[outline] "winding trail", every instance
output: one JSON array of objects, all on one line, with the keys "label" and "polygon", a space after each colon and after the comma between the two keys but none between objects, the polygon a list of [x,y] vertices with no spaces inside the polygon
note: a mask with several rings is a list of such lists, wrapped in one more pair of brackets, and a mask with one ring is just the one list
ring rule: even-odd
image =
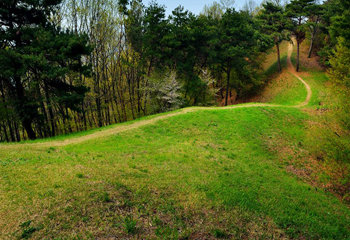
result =
[{"label": "winding trail", "polygon": [[291,56],[293,48],[293,45],[289,43],[288,50],[287,65],[289,72],[301,81],[304,85],[307,91],[307,96],[304,102],[298,105],[297,105],[291,107],[302,107],[308,105],[308,104],[310,100],[312,95],[312,91],[311,88],[308,83],[307,83],[300,77],[298,73],[295,69],[291,61]]},{"label": "winding trail", "polygon": [[88,135],[73,138],[64,140],[59,140],[55,141],[27,143],[20,144],[16,143],[4,144],[0,144],[0,149],[17,149],[25,147],[35,148],[48,147],[56,147],[65,146],[71,144],[77,144],[89,140],[108,136],[127,131],[141,127],[146,125],[153,124],[158,121],[169,118],[174,116],[188,113],[197,111],[214,110],[223,110],[240,108],[263,107],[290,107],[299,108],[308,105],[312,95],[312,91],[309,85],[299,76],[294,67],[291,61],[291,56],[293,48],[291,43],[288,48],[288,56],[287,61],[288,71],[297,78],[303,83],[307,91],[307,95],[305,101],[300,104],[292,106],[280,105],[276,104],[260,103],[254,103],[234,105],[229,106],[225,107],[193,107],[185,108],[180,111],[156,117],[149,119],[138,121],[129,125],[123,126],[118,125],[111,129],[107,129],[92,133]]}]

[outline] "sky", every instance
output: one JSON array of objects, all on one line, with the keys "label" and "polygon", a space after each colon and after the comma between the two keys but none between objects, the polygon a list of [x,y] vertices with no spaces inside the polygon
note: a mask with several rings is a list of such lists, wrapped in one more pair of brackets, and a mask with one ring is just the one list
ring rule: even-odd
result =
[{"label": "sky", "polygon": [[[166,6],[166,11],[167,15],[171,14],[172,10],[173,10],[180,5],[184,7],[185,10],[188,10],[197,15],[202,11],[204,6],[212,3],[216,0],[177,0],[173,1],[169,0],[156,0],[158,3]],[[235,3],[234,8],[235,6],[236,10],[240,10],[243,6],[245,4],[246,0],[236,0]],[[150,1],[151,3],[151,0],[143,0],[143,3],[147,6]],[[262,1],[263,0],[255,0],[255,2],[259,5]],[[215,1],[220,2],[220,0]]]}]

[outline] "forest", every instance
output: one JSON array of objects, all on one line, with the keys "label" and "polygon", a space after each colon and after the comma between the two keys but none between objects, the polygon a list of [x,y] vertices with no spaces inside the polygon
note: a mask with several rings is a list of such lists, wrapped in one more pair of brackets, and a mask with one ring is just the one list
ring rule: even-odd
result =
[{"label": "forest", "polygon": [[295,39],[297,50],[296,71],[299,71],[299,46],[306,38],[310,43],[308,56],[318,55],[321,63],[327,71],[331,82],[338,87],[340,118],[345,128],[350,129],[350,104],[347,99],[350,92],[350,2],[346,0],[329,0],[322,3],[312,0],[294,0],[283,4],[279,1],[264,1],[260,6],[249,1],[241,11],[233,8],[233,1],[221,1],[205,6],[201,14],[195,15],[179,6],[167,17],[165,7],[153,1],[147,6],[140,0],[15,0],[1,0],[0,8],[0,142],[11,142],[48,137],[91,129],[190,106],[225,106],[236,100],[257,94],[269,82],[261,66],[264,61],[263,52],[272,47],[276,49],[278,62],[277,69],[281,71],[279,44]]},{"label": "forest", "polygon": [[313,0],[269,0],[257,3],[250,0],[239,10],[233,0],[219,0],[200,7],[195,15],[180,5],[171,11],[157,1],[125,0],[0,0],[0,239],[338,239],[350,239],[350,0],[329,0],[321,2]]}]

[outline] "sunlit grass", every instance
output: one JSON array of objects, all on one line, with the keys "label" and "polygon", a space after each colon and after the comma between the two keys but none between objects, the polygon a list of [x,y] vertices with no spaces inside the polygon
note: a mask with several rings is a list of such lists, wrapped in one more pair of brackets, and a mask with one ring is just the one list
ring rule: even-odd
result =
[{"label": "sunlit grass", "polygon": [[[218,110],[190,113],[173,117],[141,128],[107,137],[61,148],[29,149],[16,154],[5,149],[1,157],[1,213],[7,215],[7,220],[0,223],[4,233],[18,234],[21,230],[20,223],[32,220],[31,226],[38,228],[32,236],[43,237],[103,236],[106,231],[116,236],[124,236],[136,234],[163,237],[170,235],[174,238],[183,237],[203,230],[207,235],[218,229],[229,236],[250,235],[250,227],[243,222],[247,219],[260,228],[259,236],[288,235],[292,237],[343,238],[349,234],[349,209],[332,196],[303,183],[284,170],[284,163],[279,160],[274,152],[272,141],[281,138],[288,140],[290,145],[295,146],[304,138],[303,125],[308,116],[297,109],[250,108],[246,109]],[[222,225],[216,226],[218,219],[214,213],[208,220],[205,215],[213,211],[218,215],[234,213],[235,217]],[[257,216],[265,221],[266,226],[254,220]],[[202,224],[191,224],[201,218]],[[271,230],[266,229],[268,224],[274,226]],[[158,222],[155,226],[148,224],[153,221]]]}]

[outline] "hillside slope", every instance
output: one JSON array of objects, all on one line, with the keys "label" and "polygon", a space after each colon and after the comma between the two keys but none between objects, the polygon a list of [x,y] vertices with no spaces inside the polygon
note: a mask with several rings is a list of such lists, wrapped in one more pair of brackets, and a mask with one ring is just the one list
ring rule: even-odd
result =
[{"label": "hillside slope", "polygon": [[[295,85],[296,92],[301,92],[305,95],[291,94],[286,98],[277,100],[272,103],[251,103],[223,108],[189,108],[95,131],[64,137],[20,144],[0,144],[0,239],[28,238],[39,239],[60,239],[169,238],[173,239],[260,238],[308,238],[346,239],[350,237],[350,209],[331,193],[295,175],[289,162],[297,155],[302,159],[307,155],[309,122],[314,120],[308,113],[318,107],[319,89],[316,82],[312,82],[313,93],[303,84]],[[300,82],[299,75],[295,76],[293,80]],[[288,69],[292,70],[291,62]]]}]

